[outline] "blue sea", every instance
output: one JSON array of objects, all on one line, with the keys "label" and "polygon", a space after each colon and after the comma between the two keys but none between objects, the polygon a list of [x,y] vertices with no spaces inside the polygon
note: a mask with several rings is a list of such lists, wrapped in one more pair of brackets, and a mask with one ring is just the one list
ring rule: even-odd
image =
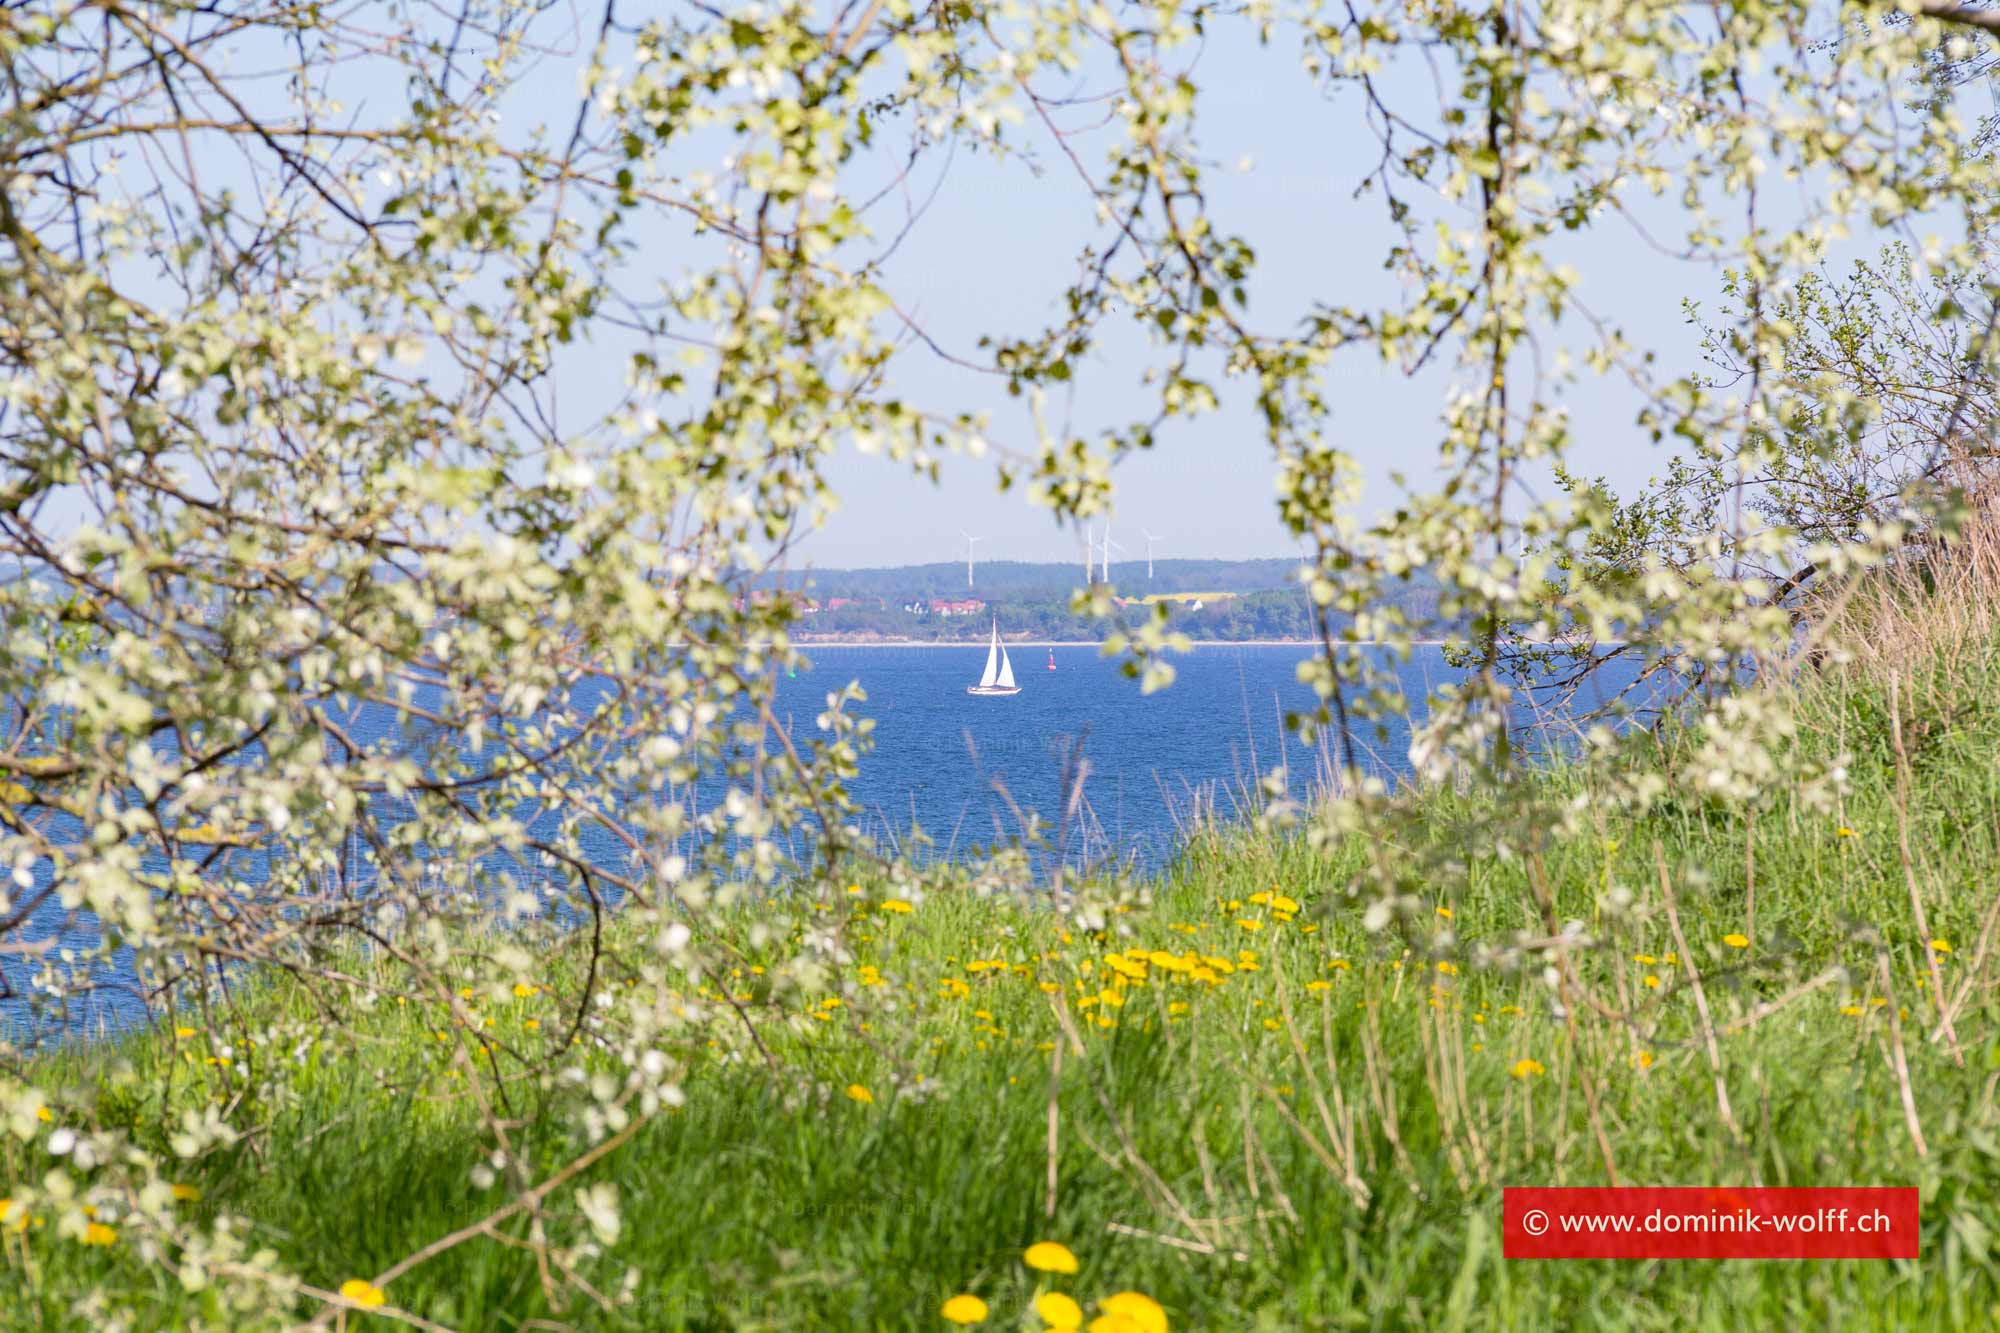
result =
[{"label": "blue sea", "polygon": [[[885,850],[927,860],[970,858],[998,844],[1027,840],[1030,816],[1040,816],[1038,863],[1114,863],[1139,873],[1164,865],[1191,819],[1242,815],[1255,805],[1259,780],[1277,770],[1293,798],[1306,798],[1334,773],[1336,738],[1308,747],[1284,724],[1287,712],[1310,713],[1317,701],[1297,672],[1314,650],[1305,646],[1202,645],[1173,659],[1178,677],[1171,687],[1148,696],[1095,646],[1009,646],[1020,694],[982,698],[965,692],[979,678],[987,648],[968,646],[809,647],[809,665],[779,682],[777,712],[805,745],[829,694],[857,681],[868,697],[852,710],[874,721],[872,747],[847,790],[863,813],[862,826]],[[73,1000],[61,1025],[72,1031],[113,1031],[146,1018],[127,957],[122,954],[99,972],[100,986]],[[1363,723],[1352,739],[1363,768],[1390,781],[1407,772],[1408,722],[1394,718],[1384,727]],[[67,917],[51,896],[16,940],[55,937],[59,946],[85,956],[98,942],[94,919]],[[1460,676],[1435,648],[1424,648],[1397,670],[1418,721],[1430,692]],[[0,1028],[23,1028],[31,962],[17,956],[0,958]],[[585,839],[591,858],[620,873],[631,866],[622,843],[603,834]],[[1585,709],[1631,681],[1636,668],[1621,661],[1603,670]],[[354,719],[356,739],[367,744],[390,732],[395,720],[385,712]],[[502,857],[482,871],[519,882],[536,876],[533,866]],[[233,853],[235,874],[255,880],[258,853]],[[712,791],[683,792],[700,808],[721,800],[725,786],[718,779]],[[799,855],[810,853],[811,831],[799,830],[791,840]],[[532,825],[557,816],[527,808],[518,813]]]},{"label": "blue sea", "polygon": [[[1067,822],[1066,853],[1155,868],[1170,855],[1181,823],[1200,811],[1228,816],[1242,812],[1262,777],[1282,768],[1291,795],[1302,798],[1331,777],[1340,753],[1331,735],[1309,747],[1284,725],[1287,712],[1310,713],[1318,703],[1311,688],[1298,682],[1298,667],[1316,651],[1304,645],[1201,645],[1173,659],[1177,677],[1172,687],[1147,696],[1095,647],[1008,646],[1021,693],[1011,697],[970,697],[987,655],[981,646],[810,648],[811,669],[780,683],[780,707],[807,731],[829,692],[854,679],[869,695],[860,712],[876,721],[875,746],[852,790],[878,840],[903,840],[914,826],[932,840],[931,854],[955,857],[1022,833],[1021,812],[1035,810],[1059,829],[1074,755],[1084,760],[1077,817]],[[1409,722],[1398,717],[1383,728],[1361,723],[1352,737],[1363,769],[1391,780],[1408,773]],[[1433,689],[1461,677],[1437,648],[1419,648],[1397,671],[1417,722]],[[1592,694],[1576,703],[1586,709],[1632,681],[1636,669],[1620,661],[1607,667]]]}]

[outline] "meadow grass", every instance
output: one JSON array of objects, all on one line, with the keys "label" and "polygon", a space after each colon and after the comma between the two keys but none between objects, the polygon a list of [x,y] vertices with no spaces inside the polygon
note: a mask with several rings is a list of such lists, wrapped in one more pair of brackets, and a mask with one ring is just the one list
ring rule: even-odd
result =
[{"label": "meadow grass", "polygon": [[[793,1013],[763,1058],[739,1044],[686,1050],[685,1102],[547,1199],[552,1220],[573,1220],[572,1185],[615,1182],[623,1216],[616,1244],[585,1244],[566,1256],[601,1299],[550,1308],[520,1214],[389,1283],[392,1303],[447,1328],[939,1328],[943,1301],[965,1291],[989,1303],[989,1327],[1040,1329],[1032,1298],[1059,1288],[1086,1306],[1123,1289],[1147,1293],[1179,1329],[1484,1328],[1992,1327],[2000,1313],[1991,1219],[2000,1215],[2000,1041],[1990,914],[2000,858],[2000,656],[1985,653],[1880,684],[1844,677],[1799,692],[1794,753],[1844,764],[1847,784],[1832,809],[1780,787],[1749,818],[1677,781],[1683,741],[1657,742],[1666,796],[1632,816],[1559,762],[1519,778],[1580,812],[1569,828],[1522,826],[1504,799],[1439,790],[1413,794],[1396,842],[1355,835],[1328,847],[1239,825],[1195,828],[1175,862],[1093,933],[1039,902],[937,893],[902,910],[866,885],[847,997]],[[258,1131],[185,1167],[191,1209],[227,1211],[313,1285],[375,1274],[512,1197],[469,1172],[488,1144],[455,1065],[466,1048],[442,1006],[418,996],[353,1017],[353,1038],[295,1051],[254,1044],[274,1014],[306,1015],[303,992],[267,979],[214,1031],[185,1016],[119,1042],[49,1053],[37,1078],[74,1095],[63,1111],[163,1142],[178,1114],[224,1093],[230,1060],[295,1060],[297,1099],[257,1108]],[[1510,1184],[1605,1184],[1912,1185],[1922,1190],[1922,1256],[1914,1261],[1508,1262],[1500,1253],[1501,1189]],[[147,1292],[132,1327],[228,1326],[229,1314],[128,1249],[70,1244],[30,1229],[7,1236],[0,1325],[68,1329],[104,1322],[84,1297],[98,1285]],[[550,957],[538,993],[472,996],[483,1028],[521,1050],[561,1043],[559,1000],[584,985],[582,948]],[[543,1076],[509,1082],[505,1119],[530,1158],[553,1172],[584,1148],[563,1083]],[[1594,944],[1573,956],[1577,979],[1627,1018],[1558,1002],[1537,961],[1514,946],[1558,920],[1579,922]],[[1384,862],[1412,867],[1400,916],[1371,931],[1349,889]],[[1082,1271],[1056,1278],[1024,1267],[1022,1250],[1042,1239],[1069,1245]],[[764,1004],[746,917],[736,988],[746,1006]],[[9,1141],[0,1160],[9,1179],[46,1169],[35,1148]],[[1934,962],[1954,1009],[1953,1040],[1935,1040]],[[1714,1032],[1730,1112],[1721,1113],[1708,1034]],[[1697,977],[1713,1014],[1705,1029],[1691,1000]]]}]

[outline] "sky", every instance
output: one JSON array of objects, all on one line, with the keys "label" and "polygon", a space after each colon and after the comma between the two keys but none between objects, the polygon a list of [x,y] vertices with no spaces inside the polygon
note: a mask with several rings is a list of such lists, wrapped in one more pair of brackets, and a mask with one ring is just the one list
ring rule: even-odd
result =
[{"label": "sky", "polygon": [[[1321,92],[1299,69],[1289,40],[1260,50],[1238,24],[1216,29],[1194,69],[1202,94],[1200,143],[1215,167],[1207,183],[1217,223],[1247,234],[1258,254],[1250,314],[1259,329],[1286,329],[1313,300],[1393,302],[1396,291],[1382,264],[1395,239],[1379,194],[1354,195],[1380,151],[1362,120],[1359,89]],[[1020,127],[1049,168],[1039,180],[1023,167],[960,152],[927,212],[887,266],[889,288],[914,297],[927,329],[951,351],[976,360],[979,331],[1031,332],[1057,317],[1078,244],[1092,235],[1088,197],[1040,125]],[[1140,558],[1151,531],[1157,556],[1231,558],[1291,555],[1299,550],[1277,517],[1274,462],[1240,392],[1216,414],[1172,424],[1155,450],[1128,458],[1118,469],[1113,537]],[[803,561],[821,568],[883,566],[964,557],[966,531],[979,536],[978,558],[1080,562],[1077,538],[1015,492],[997,494],[991,464],[955,458],[936,487],[877,459],[848,455],[831,470],[843,510],[799,548]],[[1393,474],[1428,477],[1450,367],[1407,378],[1396,368],[1364,362],[1361,349],[1341,357],[1329,389],[1336,442],[1356,457],[1369,483],[1363,506],[1380,506],[1394,496]],[[1722,276],[1713,268],[1659,262],[1634,235],[1587,236],[1564,255],[1584,273],[1581,297],[1681,368],[1693,368],[1700,350],[1680,311],[1683,296],[1714,296]],[[1577,397],[1577,464],[1626,487],[1663,471],[1665,460],[1633,426],[1637,399],[1613,386],[1585,384]],[[1098,350],[1077,373],[1068,407],[1079,432],[1145,415],[1150,400],[1128,348]],[[898,366],[897,385],[925,404],[972,402],[993,408],[1000,438],[1030,439],[1024,413],[975,374],[920,352]],[[1401,90],[1420,108],[1437,104],[1427,81]],[[1081,152],[1087,166],[1100,167],[1101,148]],[[935,175],[911,188],[921,196]]]},{"label": "sky", "polygon": [[[1264,332],[1288,329],[1315,302],[1394,307],[1400,298],[1384,259],[1397,240],[1378,194],[1355,195],[1381,154],[1355,86],[1318,86],[1299,69],[1296,39],[1283,34],[1263,48],[1243,22],[1222,21],[1203,42],[1191,74],[1201,91],[1198,140],[1212,167],[1204,183],[1217,229],[1243,233],[1258,252],[1248,322]],[[1029,120],[1013,131],[1043,169],[965,151],[929,154],[906,188],[911,203],[929,202],[885,266],[885,286],[945,350],[964,361],[988,362],[978,336],[1031,336],[1058,319],[1080,246],[1105,240],[1089,196],[1046,130]],[[1020,493],[1000,494],[991,461],[948,458],[937,486],[888,460],[846,452],[828,470],[841,507],[822,530],[806,535],[789,564],[823,569],[892,566],[965,558],[967,532],[979,536],[978,559],[1080,563],[1078,539]],[[1112,526],[1121,559],[1143,560],[1149,532],[1158,558],[1283,558],[1300,552],[1277,518],[1274,464],[1242,388],[1213,377],[1224,410],[1167,424],[1156,448],[1120,463]],[[1701,366],[1698,332],[1683,315],[1683,301],[1717,302],[1724,278],[1719,264],[1667,260],[1628,223],[1612,218],[1562,238],[1550,257],[1577,270],[1579,301],[1657,356],[1656,374],[1668,378]],[[1442,405],[1453,384],[1448,356],[1413,377],[1357,348],[1338,357],[1323,390],[1333,405],[1332,438],[1358,462],[1366,481],[1361,518],[1399,497],[1399,475],[1421,490],[1433,475]],[[1626,493],[1665,470],[1669,457],[1636,426],[1639,396],[1620,380],[1586,378],[1566,392],[1572,428],[1571,466]],[[1067,433],[1084,436],[1151,415],[1155,395],[1139,376],[1150,359],[1132,327],[1115,317],[1050,414]],[[1025,451],[1034,443],[1026,408],[998,380],[915,346],[896,361],[891,388],[930,412],[990,411],[995,441]],[[557,367],[568,425],[583,421],[620,394],[627,350],[607,341],[573,350]],[[580,37],[505,97],[508,137],[573,111]],[[669,273],[714,261],[672,218],[649,219],[648,260]],[[1406,58],[1381,76],[1386,97],[1411,115],[1435,108],[1439,96],[1424,62]],[[703,131],[681,141],[669,171],[714,170],[737,144],[720,131]],[[404,90],[364,76],[341,91],[371,115],[398,107]],[[906,146],[892,121],[874,162],[860,162],[856,194],[869,192],[868,172],[887,180]],[[1637,202],[1648,231],[1671,239],[1682,229],[1677,204]],[[1802,211],[1801,190],[1766,181],[1765,221]],[[1084,165],[1101,178],[1108,133],[1073,139]],[[900,227],[902,200],[894,197],[868,220],[883,237]],[[1057,112],[1068,129],[1102,117],[1100,108]],[[1885,237],[1860,236],[1852,251],[1871,254]]]}]

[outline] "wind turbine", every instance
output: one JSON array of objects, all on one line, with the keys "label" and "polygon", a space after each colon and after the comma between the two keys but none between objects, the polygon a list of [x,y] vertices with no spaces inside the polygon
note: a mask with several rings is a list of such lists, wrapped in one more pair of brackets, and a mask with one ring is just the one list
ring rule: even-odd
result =
[{"label": "wind turbine", "polygon": [[1164,538],[1142,528],[1146,544],[1147,560],[1147,576],[1149,583],[1153,578],[1153,548],[1155,543]]},{"label": "wind turbine", "polygon": [[1102,543],[1103,556],[1101,566],[1105,583],[1111,582],[1110,569],[1111,559],[1110,552],[1114,547],[1122,552],[1126,550],[1122,545],[1114,542],[1111,537],[1111,523],[1107,517]]},{"label": "wind turbine", "polygon": [[1091,534],[1092,526],[1087,524],[1082,534],[1085,571],[1085,585],[1087,589],[1093,582],[1093,561],[1094,557],[1093,540]]},{"label": "wind turbine", "polygon": [[967,576],[968,588],[973,587],[974,571],[974,550],[976,543],[985,538],[974,536],[961,530],[961,534],[967,542]]}]

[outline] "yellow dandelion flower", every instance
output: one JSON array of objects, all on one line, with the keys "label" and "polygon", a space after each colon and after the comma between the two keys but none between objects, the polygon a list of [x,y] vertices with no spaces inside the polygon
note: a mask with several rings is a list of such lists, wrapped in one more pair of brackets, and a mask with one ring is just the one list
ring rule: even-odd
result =
[{"label": "yellow dandelion flower", "polygon": [[339,1289],[339,1296],[353,1304],[367,1308],[381,1307],[386,1301],[386,1295],[384,1291],[363,1279],[356,1278],[345,1281]]},{"label": "yellow dandelion flower", "polygon": [[201,1190],[197,1187],[188,1184],[176,1183],[171,1186],[171,1195],[175,1200],[185,1202],[198,1202],[202,1196]]},{"label": "yellow dandelion flower", "polygon": [[1058,1292],[1047,1292],[1037,1297],[1034,1303],[1035,1311],[1047,1326],[1050,1333],[1075,1333],[1082,1327],[1083,1311],[1076,1301],[1068,1295]]},{"label": "yellow dandelion flower", "polygon": [[1861,1006],[1857,1004],[1849,1004],[1841,1007],[1840,1013],[1845,1016],[1858,1016],[1862,1014],[1863,1010]]},{"label": "yellow dandelion flower", "polygon": [[512,992],[515,998],[520,999],[530,998],[540,993],[541,986],[525,983],[516,983],[512,988]]},{"label": "yellow dandelion flower", "polygon": [[1435,909],[1438,916],[1446,920],[1451,920],[1454,916],[1454,912],[1450,907],[1440,906]]},{"label": "yellow dandelion flower", "polygon": [[1655,1057],[1651,1052],[1641,1051],[1634,1058],[1634,1063],[1641,1069],[1648,1069],[1655,1063]]},{"label": "yellow dandelion flower", "polygon": [[1103,1314],[1125,1318],[1140,1333],[1167,1333],[1168,1323],[1164,1309],[1149,1297],[1135,1291],[1123,1291],[1099,1302]]},{"label": "yellow dandelion flower", "polygon": [[1300,909],[1300,904],[1290,897],[1281,895],[1272,899],[1271,904],[1274,911],[1292,914],[1296,914]]},{"label": "yellow dandelion flower", "polygon": [[1307,983],[1305,988],[1310,992],[1323,992],[1331,989],[1331,983],[1322,979],[1317,979]]},{"label": "yellow dandelion flower", "polygon": [[871,1105],[875,1102],[872,1094],[865,1086],[858,1083],[851,1083],[845,1090],[846,1096],[855,1102],[866,1105]]},{"label": "yellow dandelion flower", "polygon": [[1437,970],[1439,974],[1449,976],[1454,976],[1458,974],[1458,969],[1455,964],[1449,961],[1440,961],[1437,965]]},{"label": "yellow dandelion flower", "polygon": [[52,1122],[54,1118],[52,1113],[47,1106],[37,1107],[36,1114],[38,1120],[45,1123]]},{"label": "yellow dandelion flower", "polygon": [[1860,836],[1850,827],[1842,826],[1837,828],[1836,833],[1837,837],[1850,838],[1854,838]]},{"label": "yellow dandelion flower", "polygon": [[1644,985],[1650,989],[1658,989],[1662,983],[1660,978],[1657,975],[1649,974],[1644,977]]},{"label": "yellow dandelion flower", "polygon": [[940,1313],[947,1320],[958,1325],[970,1325],[983,1322],[988,1314],[988,1305],[981,1299],[971,1294],[958,1294],[943,1303]]},{"label": "yellow dandelion flower", "polygon": [[1727,946],[1737,949],[1746,949],[1750,943],[1748,937],[1740,933],[1731,933],[1723,937],[1723,941]]},{"label": "yellow dandelion flower", "polygon": [[1546,1071],[1544,1066],[1538,1061],[1531,1058],[1523,1058],[1515,1063],[1512,1067],[1512,1074],[1515,1078],[1524,1080],[1531,1077],[1543,1075]]},{"label": "yellow dandelion flower", "polygon": [[117,1231],[111,1226],[94,1221],[87,1224],[81,1240],[84,1245],[107,1247],[115,1245],[118,1238]]},{"label": "yellow dandelion flower", "polygon": [[1029,1267],[1038,1271],[1065,1274],[1075,1274],[1079,1269],[1078,1261],[1072,1251],[1059,1242],[1043,1241],[1032,1245],[1023,1253],[1023,1262]]},{"label": "yellow dandelion flower", "polygon": [[177,1039],[189,1039],[197,1036],[197,1030],[191,1027],[183,1026],[174,1028],[174,1034]]},{"label": "yellow dandelion flower", "polygon": [[900,914],[907,914],[913,912],[914,908],[912,904],[905,900],[898,898],[891,898],[883,901],[879,906],[882,911]]},{"label": "yellow dandelion flower", "polygon": [[1935,951],[1941,953],[1948,953],[1952,952],[1952,947],[1950,943],[1943,939],[1933,939],[1931,942],[1931,948]]}]

